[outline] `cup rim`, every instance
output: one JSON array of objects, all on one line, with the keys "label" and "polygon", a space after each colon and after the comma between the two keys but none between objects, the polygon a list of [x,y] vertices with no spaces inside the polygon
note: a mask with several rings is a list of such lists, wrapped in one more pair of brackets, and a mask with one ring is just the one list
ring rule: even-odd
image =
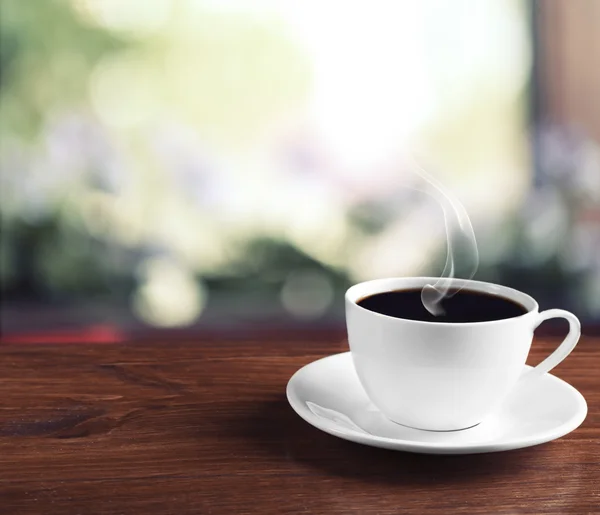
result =
[{"label": "cup rim", "polygon": [[[519,302],[527,311],[521,315],[504,319],[473,322],[442,322],[413,320],[406,318],[394,317],[369,310],[359,305],[358,301],[367,296],[396,290],[405,287],[423,287],[427,284],[434,284],[439,278],[434,277],[408,276],[406,277],[394,277],[370,280],[354,284],[346,291],[345,300],[356,308],[377,317],[407,323],[436,326],[458,327],[481,326],[500,324],[519,320],[539,312],[539,306],[536,300],[528,294],[507,286],[488,282],[469,279],[451,279],[452,286],[468,287],[473,286],[475,290],[491,294],[503,295],[509,299]],[[358,291],[363,294],[357,295]]]}]

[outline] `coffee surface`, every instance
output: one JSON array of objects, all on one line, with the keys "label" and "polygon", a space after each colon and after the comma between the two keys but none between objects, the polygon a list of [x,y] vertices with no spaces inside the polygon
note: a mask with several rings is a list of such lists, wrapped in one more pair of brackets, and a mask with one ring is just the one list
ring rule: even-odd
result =
[{"label": "coffee surface", "polygon": [[419,321],[453,323],[479,322],[501,320],[516,317],[526,313],[527,309],[520,304],[501,296],[478,292],[466,289],[448,291],[451,296],[440,301],[445,313],[436,317],[426,310],[421,301],[421,288],[398,290],[374,294],[360,299],[357,304],[366,309],[388,316]]}]

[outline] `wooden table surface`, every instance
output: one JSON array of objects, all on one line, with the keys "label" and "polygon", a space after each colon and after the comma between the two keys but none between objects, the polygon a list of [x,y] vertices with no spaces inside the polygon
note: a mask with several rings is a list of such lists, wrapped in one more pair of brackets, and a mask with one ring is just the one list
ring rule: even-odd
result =
[{"label": "wooden table surface", "polygon": [[[342,340],[301,341],[297,340],[170,342],[94,345],[2,345],[0,349],[0,514],[196,514],[375,513],[379,514],[570,513],[580,515],[600,512],[600,340],[585,336],[573,353],[554,373],[575,386],[588,401],[589,413],[581,428],[559,440],[531,448],[500,453],[464,456],[427,456],[376,449],[337,439],[308,425],[293,412],[285,398],[286,381],[301,366],[326,355],[347,350]],[[535,341],[530,363],[536,363],[556,346],[556,340]]]}]

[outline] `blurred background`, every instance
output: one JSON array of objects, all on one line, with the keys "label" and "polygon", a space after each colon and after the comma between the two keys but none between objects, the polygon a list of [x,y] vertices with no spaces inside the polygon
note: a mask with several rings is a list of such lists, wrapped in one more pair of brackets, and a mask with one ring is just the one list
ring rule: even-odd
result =
[{"label": "blurred background", "polygon": [[371,1],[203,0],[0,0],[0,105],[1,327],[4,338],[38,338],[45,333],[106,340],[177,331],[195,334],[281,328],[343,327],[343,293],[351,283],[376,277],[440,274],[447,254],[443,210],[419,190],[423,180],[416,171],[415,160],[465,206],[477,237],[480,261],[474,278],[514,286],[536,297],[542,308],[560,307],[575,311],[588,330],[600,322],[600,101],[600,3],[596,0],[485,0]]}]

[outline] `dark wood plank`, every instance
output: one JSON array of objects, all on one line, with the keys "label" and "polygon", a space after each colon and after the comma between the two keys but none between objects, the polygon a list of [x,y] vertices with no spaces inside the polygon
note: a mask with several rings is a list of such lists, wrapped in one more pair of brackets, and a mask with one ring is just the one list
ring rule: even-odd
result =
[{"label": "dark wood plank", "polygon": [[[600,513],[600,340],[585,336],[575,352],[554,372],[578,388],[589,402],[589,416],[577,431],[557,441],[532,448],[496,454],[465,456],[424,456],[365,447],[328,436],[306,424],[289,408],[284,394],[287,380],[299,367],[322,356],[348,349],[342,340],[294,341],[223,341],[98,345],[0,345],[0,514],[81,514],[292,513],[458,513]],[[557,341],[536,341],[530,361],[533,365],[550,352]]]}]

